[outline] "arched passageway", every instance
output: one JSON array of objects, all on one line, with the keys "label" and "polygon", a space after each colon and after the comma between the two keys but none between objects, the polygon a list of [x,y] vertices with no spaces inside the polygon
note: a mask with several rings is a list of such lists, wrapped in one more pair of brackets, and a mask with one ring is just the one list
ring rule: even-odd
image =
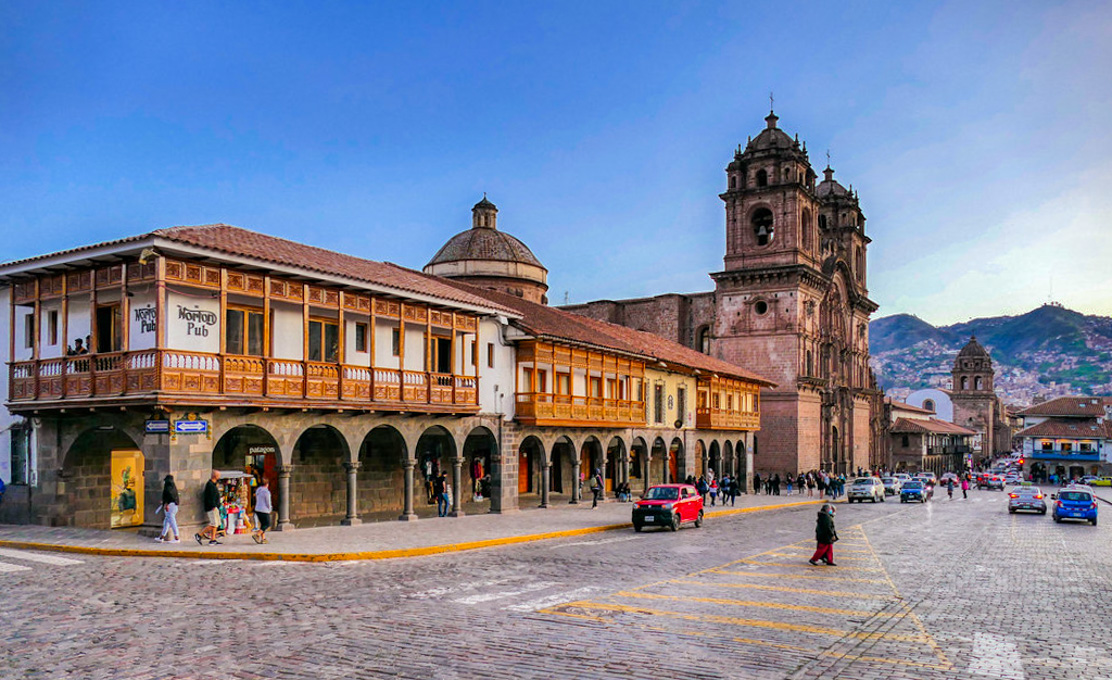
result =
[{"label": "arched passageway", "polygon": [[551,492],[561,494],[566,493],[574,495],[578,486],[578,471],[575,458],[573,444],[567,437],[561,437],[553,445],[551,453]]},{"label": "arched passageway", "polygon": [[496,472],[493,467],[493,461],[497,451],[497,442],[492,432],[484,427],[477,427],[470,432],[464,441],[462,466],[465,472],[465,478],[466,490],[472,502],[489,502],[494,485]]},{"label": "arched passageway", "polygon": [[713,441],[709,444],[708,465],[709,469],[716,477],[720,478],[722,473],[722,467],[721,452],[719,444],[717,441]]},{"label": "arched passageway", "polygon": [[55,518],[56,524],[102,529],[128,527],[142,524],[145,516],[145,459],[138,445],[126,434],[117,428],[89,429],[80,435],[69,448],[63,461],[59,482],[65,486],[58,494],[68,498],[62,516]]},{"label": "arched passageway", "polygon": [[682,441],[678,438],[674,438],[668,450],[668,483],[676,483],[684,481],[685,477],[686,464],[684,447]]},{"label": "arched passageway", "polygon": [[396,512],[404,509],[404,462],[408,456],[406,443],[399,430],[387,425],[380,425],[369,432],[362,441],[358,455],[359,467],[359,479],[357,497],[359,514],[389,511]]},{"label": "arched passageway", "polygon": [[607,493],[612,492],[622,483],[628,481],[628,458],[625,452],[625,445],[621,438],[613,437],[607,447],[606,462],[606,469],[604,475]]},{"label": "arched passageway", "polygon": [[629,478],[630,486],[632,491],[642,491],[648,487],[649,472],[648,469],[648,448],[644,439],[636,437],[631,445],[629,461]]},{"label": "arched passageway", "polygon": [[733,446],[731,442],[727,440],[722,444],[723,452],[722,459],[723,461],[721,473],[724,476],[728,475],[732,477],[736,469],[736,463]]},{"label": "arched passageway", "polygon": [[662,438],[658,437],[653,441],[650,457],[650,472],[649,477],[646,482],[647,486],[666,482],[670,464],[668,448]]},{"label": "arched passageway", "polygon": [[305,430],[295,443],[292,455],[294,466],[290,486],[290,520],[299,525],[316,525],[337,523],[345,516],[347,501],[347,472],[344,464],[351,459],[345,439],[335,428],[327,425],[316,425]]},{"label": "arched passageway", "polygon": [[[219,439],[212,453],[212,469],[222,471],[221,491],[225,492],[228,504],[243,505],[249,514],[254,507],[254,493],[260,480],[266,479],[272,496],[272,506],[275,510],[274,523],[278,524],[281,505],[281,491],[279,483],[279,454],[277,442],[268,430],[254,425],[242,425],[229,430]],[[238,475],[249,475],[239,482],[234,481]]]}]

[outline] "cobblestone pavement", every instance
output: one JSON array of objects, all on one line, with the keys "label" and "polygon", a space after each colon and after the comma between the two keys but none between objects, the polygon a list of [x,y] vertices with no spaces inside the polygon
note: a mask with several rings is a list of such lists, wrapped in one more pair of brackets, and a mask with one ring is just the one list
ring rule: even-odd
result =
[{"label": "cobblestone pavement", "polygon": [[969,501],[937,499],[926,505],[882,504],[839,506],[836,567],[810,567],[815,507],[715,518],[702,528],[636,533],[631,530],[389,562],[286,563],[71,556],[24,551],[0,552],[6,586],[0,607],[0,677],[7,678],[526,678],[721,678],[969,679],[1112,678],[1107,632],[1112,626],[1112,550],[1107,519],[1102,525],[1056,524],[1043,515],[1008,515],[1001,492],[971,492]]}]

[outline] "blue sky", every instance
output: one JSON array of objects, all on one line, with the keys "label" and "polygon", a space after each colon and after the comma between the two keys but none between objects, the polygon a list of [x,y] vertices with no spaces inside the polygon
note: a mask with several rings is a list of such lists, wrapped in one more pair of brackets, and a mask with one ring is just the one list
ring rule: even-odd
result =
[{"label": "blue sky", "polygon": [[9,260],[174,225],[222,222],[419,269],[450,236],[470,226],[470,208],[486,191],[499,208],[499,226],[525,241],[549,269],[552,302],[709,290],[724,253],[723,172],[735,146],[761,130],[772,89],[782,128],[806,141],[817,171],[830,151],[838,179],[860,191],[870,236],[870,294],[881,306],[878,316],[908,311],[936,324],[1027,310],[1052,297],[1077,311],[1112,315],[1112,135],[1112,4],[1088,2],[823,3],[607,2],[578,3],[293,3],[4,3],[0,8],[0,260]]}]

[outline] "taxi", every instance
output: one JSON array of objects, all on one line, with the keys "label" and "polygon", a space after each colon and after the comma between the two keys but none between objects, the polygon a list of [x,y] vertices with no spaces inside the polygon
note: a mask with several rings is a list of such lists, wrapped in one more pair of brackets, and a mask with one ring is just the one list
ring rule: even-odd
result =
[{"label": "taxi", "polygon": [[1055,522],[1059,523],[1066,519],[1079,519],[1087,521],[1096,527],[1098,520],[1098,502],[1091,489],[1085,486],[1071,485],[1062,489],[1056,494],[1052,494],[1051,498],[1055,501],[1052,512],[1052,516]]},{"label": "taxi", "polygon": [[632,511],[632,522],[635,531],[640,532],[646,526],[659,526],[676,532],[683,523],[693,523],[695,527],[702,527],[704,514],[703,501],[694,486],[686,484],[664,484],[651,486],[635,504]]}]

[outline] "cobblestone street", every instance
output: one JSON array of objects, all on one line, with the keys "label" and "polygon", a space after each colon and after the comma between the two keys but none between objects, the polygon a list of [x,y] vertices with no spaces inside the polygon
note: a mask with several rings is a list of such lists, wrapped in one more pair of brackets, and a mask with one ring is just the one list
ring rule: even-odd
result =
[{"label": "cobblestone street", "polygon": [[815,506],[711,519],[704,528],[677,531],[619,531],[475,551],[384,562],[295,563],[126,558],[2,550],[0,562],[9,586],[0,605],[0,676],[7,678],[587,678],[679,677],[707,678],[1082,678],[1112,678],[1106,631],[1112,628],[1112,615],[1103,604],[1112,596],[1112,551],[1108,525],[1054,524],[1047,516],[1007,514],[1003,493],[972,492],[968,501],[937,499],[925,505],[839,505],[836,567],[810,567]]}]

